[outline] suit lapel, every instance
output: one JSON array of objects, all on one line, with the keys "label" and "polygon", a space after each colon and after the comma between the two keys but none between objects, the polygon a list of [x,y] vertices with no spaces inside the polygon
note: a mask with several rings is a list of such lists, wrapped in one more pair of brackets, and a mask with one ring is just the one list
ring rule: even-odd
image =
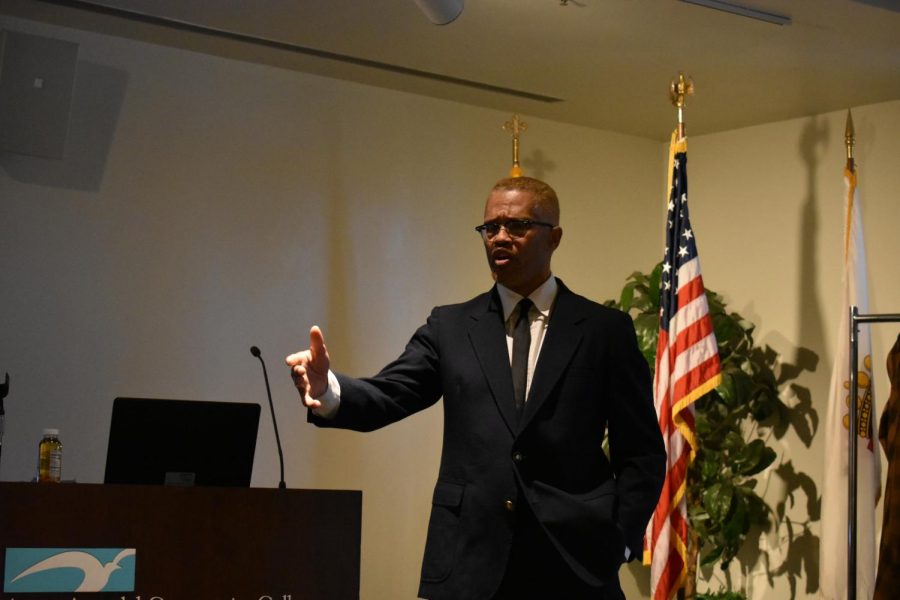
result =
[{"label": "suit lapel", "polygon": [[584,317],[578,309],[575,295],[559,281],[559,289],[556,301],[545,336],[533,377],[527,401],[525,405],[521,428],[525,428],[530,421],[550,395],[581,342],[583,334],[579,325]]},{"label": "suit lapel", "polygon": [[514,434],[518,429],[518,419],[516,414],[511,370],[506,342],[506,334],[501,304],[495,288],[489,294],[484,310],[473,313],[469,331],[469,337],[473,350],[492,393],[493,399],[509,430]]}]

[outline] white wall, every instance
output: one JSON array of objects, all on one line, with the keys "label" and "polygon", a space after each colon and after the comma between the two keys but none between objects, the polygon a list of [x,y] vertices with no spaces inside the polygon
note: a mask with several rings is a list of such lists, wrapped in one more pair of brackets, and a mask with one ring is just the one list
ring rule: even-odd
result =
[{"label": "white wall", "polygon": [[[30,480],[42,427],[59,427],[64,445],[64,478],[93,483],[102,480],[112,398],[126,396],[266,402],[262,375],[248,347],[258,345],[268,360],[290,487],[363,489],[362,599],[414,598],[439,454],[442,418],[439,407],[372,435],[317,430],[308,425],[281,359],[304,345],[310,324],[322,325],[337,370],[370,375],[398,353],[435,304],[465,300],[491,285],[475,226],[480,222],[487,191],[509,168],[510,140],[500,127],[509,114],[156,46],[2,17],[0,27],[78,42],[81,46],[68,152],[63,162],[0,154],[0,370],[11,375],[0,480]],[[575,289],[599,301],[616,295],[628,273],[656,262],[661,251],[663,152],[657,142],[531,119],[522,143],[525,172],[549,179],[561,194],[564,237],[554,271]],[[267,412],[263,413],[252,485],[273,487],[279,477],[273,436]]]}]

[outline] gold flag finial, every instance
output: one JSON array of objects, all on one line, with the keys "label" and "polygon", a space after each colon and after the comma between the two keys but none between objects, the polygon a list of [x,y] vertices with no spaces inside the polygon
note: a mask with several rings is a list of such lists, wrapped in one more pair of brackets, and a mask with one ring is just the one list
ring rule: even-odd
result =
[{"label": "gold flag finial", "polygon": [[845,141],[847,153],[847,169],[851,172],[855,172],[855,163],[853,155],[853,148],[855,144],[855,132],[851,112],[848,107],[845,130]]},{"label": "gold flag finial", "polygon": [[673,105],[677,107],[678,111],[678,138],[683,138],[685,134],[685,128],[683,116],[683,109],[686,105],[686,97],[694,95],[694,81],[689,77],[685,77],[684,72],[679,72],[678,78],[671,81],[669,91],[671,101]]},{"label": "gold flag finial", "polygon": [[503,129],[512,134],[513,146],[513,164],[509,172],[509,177],[520,177],[524,174],[519,163],[519,151],[520,137],[521,133],[527,130],[527,124],[519,118],[518,114],[514,114],[511,120],[503,124]]}]

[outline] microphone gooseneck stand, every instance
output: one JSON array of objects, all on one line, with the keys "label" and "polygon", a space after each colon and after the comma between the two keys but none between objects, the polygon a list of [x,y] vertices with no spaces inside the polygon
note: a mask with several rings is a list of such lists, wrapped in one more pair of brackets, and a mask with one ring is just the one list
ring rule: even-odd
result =
[{"label": "microphone gooseneck stand", "polygon": [[259,359],[262,366],[270,411],[276,439],[277,448],[279,456],[280,468],[280,480],[278,486],[279,489],[286,489],[286,485],[284,477],[284,463],[283,452],[277,425],[267,372],[265,362],[261,356],[261,352],[259,348],[255,346],[251,346],[250,350],[252,355]]}]

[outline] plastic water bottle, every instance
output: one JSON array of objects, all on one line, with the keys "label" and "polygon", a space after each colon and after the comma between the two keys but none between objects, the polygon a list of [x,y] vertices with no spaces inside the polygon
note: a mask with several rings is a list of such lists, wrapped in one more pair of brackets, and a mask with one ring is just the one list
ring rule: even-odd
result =
[{"label": "plastic water bottle", "polygon": [[43,429],[43,437],[39,445],[39,466],[38,481],[43,482],[58,483],[61,481],[62,459],[62,445],[58,437],[59,433],[59,429]]}]

